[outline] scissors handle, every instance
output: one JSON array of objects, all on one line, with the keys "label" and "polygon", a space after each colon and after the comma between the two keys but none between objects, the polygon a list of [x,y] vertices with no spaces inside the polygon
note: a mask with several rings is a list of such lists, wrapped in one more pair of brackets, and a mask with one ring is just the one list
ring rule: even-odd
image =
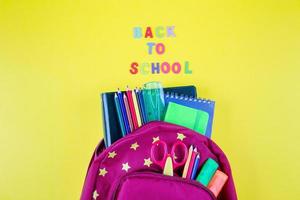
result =
[{"label": "scissors handle", "polygon": [[[171,151],[171,155],[173,163],[173,168],[175,169],[179,167],[184,165],[186,162],[188,154],[188,151],[186,146],[183,142],[179,141],[176,141],[173,145]],[[176,155],[179,151],[180,155],[181,153],[180,158]],[[180,159],[178,162],[178,158]]]},{"label": "scissors handle", "polygon": [[161,169],[164,169],[165,164],[168,154],[167,145],[164,141],[160,140],[159,140],[152,144],[151,151],[151,159],[153,162],[161,167]]}]

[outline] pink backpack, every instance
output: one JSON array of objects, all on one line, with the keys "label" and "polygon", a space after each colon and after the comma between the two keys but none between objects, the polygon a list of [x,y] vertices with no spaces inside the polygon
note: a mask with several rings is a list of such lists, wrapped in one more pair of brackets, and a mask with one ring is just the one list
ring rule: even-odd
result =
[{"label": "pink backpack", "polygon": [[[80,200],[153,200],[164,199],[181,200],[185,199],[190,200],[237,200],[237,197],[229,163],[225,155],[219,147],[210,139],[194,131],[184,127],[160,121],[155,121],[144,125],[128,135],[117,141],[105,150],[103,140],[98,146],[91,160],[87,173]],[[187,146],[192,145],[196,147],[201,156],[199,169],[207,159],[211,158],[218,162],[220,170],[228,175],[228,179],[217,199],[210,190],[200,183],[194,180],[186,179],[178,176],[175,171],[174,176],[166,176],[162,174],[162,170],[150,160],[150,151],[152,143],[158,140],[164,140],[170,148],[178,139],[178,133],[183,134],[182,141]]]}]

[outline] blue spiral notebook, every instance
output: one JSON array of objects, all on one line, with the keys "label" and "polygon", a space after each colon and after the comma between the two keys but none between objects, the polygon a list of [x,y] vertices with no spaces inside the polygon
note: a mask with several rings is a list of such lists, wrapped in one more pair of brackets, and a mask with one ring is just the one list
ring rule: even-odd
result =
[{"label": "blue spiral notebook", "polygon": [[[201,133],[210,138],[211,137],[214,112],[215,102],[211,100],[190,97],[183,94],[181,95],[171,93],[165,95],[165,103],[167,107],[166,112],[165,121],[188,127]],[[186,116],[181,118],[175,117],[173,115],[181,115]],[[198,131],[202,129],[204,131]]]}]

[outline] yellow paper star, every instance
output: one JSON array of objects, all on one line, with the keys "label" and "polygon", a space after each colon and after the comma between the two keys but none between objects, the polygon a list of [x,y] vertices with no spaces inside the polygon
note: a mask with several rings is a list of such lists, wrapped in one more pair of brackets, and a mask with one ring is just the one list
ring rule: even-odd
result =
[{"label": "yellow paper star", "polygon": [[185,137],[186,139],[186,136],[185,135],[181,133],[177,133],[177,139],[181,140],[182,142]]},{"label": "yellow paper star", "polygon": [[159,136],[155,137],[153,137],[153,141],[152,144],[158,141],[159,141]]},{"label": "yellow paper star", "polygon": [[96,200],[99,195],[96,190],[95,190],[93,194],[93,199]]},{"label": "yellow paper star", "polygon": [[131,168],[128,163],[127,161],[127,163],[123,163],[122,166],[122,170],[126,171],[127,173],[130,168]]},{"label": "yellow paper star", "polygon": [[105,168],[103,168],[99,170],[99,175],[104,177],[108,172]]},{"label": "yellow paper star", "polygon": [[146,159],[144,159],[144,166],[146,166],[150,167],[151,163],[152,165],[152,160],[151,162],[150,158]]},{"label": "yellow paper star", "polygon": [[133,143],[135,144],[132,144],[130,148],[136,150],[139,146],[137,142]]},{"label": "yellow paper star", "polygon": [[108,158],[114,158],[117,154],[114,150],[113,152],[109,152],[108,154]]}]

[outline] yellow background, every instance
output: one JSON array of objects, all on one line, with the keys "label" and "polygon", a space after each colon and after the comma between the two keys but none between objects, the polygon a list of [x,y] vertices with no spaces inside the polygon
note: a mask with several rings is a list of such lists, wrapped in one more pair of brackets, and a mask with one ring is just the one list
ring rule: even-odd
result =
[{"label": "yellow background", "polygon": [[[299,155],[300,75],[300,1],[268,1],[264,0],[234,1],[202,1],[198,0],[174,1],[137,1],[96,0],[74,1],[62,0],[42,1],[34,0],[22,1],[0,0],[0,153],[0,200],[40,199],[46,200],[61,199],[79,199],[87,166],[95,146],[102,136],[99,93],[114,90],[119,87],[138,86],[147,81],[158,80],[165,86],[185,85],[193,84],[197,86],[199,96],[211,98],[217,101],[215,116],[213,138],[227,154],[231,162],[239,198],[244,200],[263,199],[298,199],[300,195],[299,185],[300,167]],[[175,25],[176,38],[159,40],[166,44],[166,53],[162,56],[148,56],[145,45],[147,40],[133,40],[132,35],[132,27],[148,25]],[[141,62],[150,60],[182,61],[189,60],[193,75],[131,75],[128,70],[131,62],[136,61]]]}]

